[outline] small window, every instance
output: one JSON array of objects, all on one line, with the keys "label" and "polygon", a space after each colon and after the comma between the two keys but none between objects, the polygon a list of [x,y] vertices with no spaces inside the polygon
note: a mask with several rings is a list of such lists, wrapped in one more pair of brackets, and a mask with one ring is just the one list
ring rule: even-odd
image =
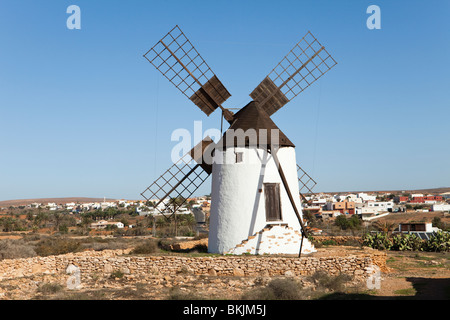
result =
[{"label": "small window", "polygon": [[234,153],[236,154],[236,163],[240,163],[243,162],[243,152],[238,152]]}]

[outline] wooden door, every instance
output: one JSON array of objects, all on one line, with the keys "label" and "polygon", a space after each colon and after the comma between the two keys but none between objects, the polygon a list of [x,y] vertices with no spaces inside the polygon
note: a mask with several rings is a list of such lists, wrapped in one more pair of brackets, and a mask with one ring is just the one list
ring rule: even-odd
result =
[{"label": "wooden door", "polygon": [[265,183],[264,186],[265,199],[266,209],[266,221],[282,221],[281,212],[280,189],[280,183]]}]

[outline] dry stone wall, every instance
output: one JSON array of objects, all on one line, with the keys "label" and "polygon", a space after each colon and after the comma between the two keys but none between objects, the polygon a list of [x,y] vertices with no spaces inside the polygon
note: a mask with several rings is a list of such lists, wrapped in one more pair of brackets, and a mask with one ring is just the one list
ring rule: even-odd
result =
[{"label": "dry stone wall", "polygon": [[157,274],[161,276],[172,276],[184,272],[200,275],[235,276],[296,276],[309,275],[320,270],[332,274],[343,273],[353,275],[357,278],[364,279],[370,276],[374,265],[383,271],[386,267],[386,254],[378,251],[356,255],[325,257],[312,257],[304,256],[300,259],[296,257],[258,256],[223,256],[201,257],[159,255],[142,256],[129,255],[130,250],[105,250],[103,251],[90,251],[63,255],[44,257],[37,257],[22,259],[8,259],[0,261],[0,280],[24,277],[40,274],[65,274],[68,266],[72,264],[79,268],[82,278],[93,274],[109,276],[115,271],[119,271],[125,274],[136,275]]}]

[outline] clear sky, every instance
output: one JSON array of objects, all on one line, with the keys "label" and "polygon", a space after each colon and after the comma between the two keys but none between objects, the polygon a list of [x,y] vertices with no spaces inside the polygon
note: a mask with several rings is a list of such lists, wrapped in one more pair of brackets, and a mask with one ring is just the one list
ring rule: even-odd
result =
[{"label": "clear sky", "polygon": [[[241,107],[250,101],[249,94],[309,29],[338,62],[337,66],[272,117],[281,130],[296,144],[297,162],[319,182],[315,191],[376,190],[450,187],[450,0],[416,1],[383,0],[245,1],[106,1],[58,0],[34,1],[1,0],[0,5],[0,200],[28,198],[80,196],[141,199],[140,193],[171,165],[171,149],[179,142],[171,141],[171,133],[180,127],[193,131],[195,121],[202,121],[203,129],[220,128],[220,113],[216,112],[208,118],[148,63],[142,55],[177,23],[233,96],[224,103],[224,107]],[[74,4],[81,8],[81,30],[71,30],[66,27],[67,7]],[[381,29],[368,30],[366,22],[370,15],[365,11],[372,3],[381,9]],[[200,192],[209,193],[211,188],[207,183]]]}]

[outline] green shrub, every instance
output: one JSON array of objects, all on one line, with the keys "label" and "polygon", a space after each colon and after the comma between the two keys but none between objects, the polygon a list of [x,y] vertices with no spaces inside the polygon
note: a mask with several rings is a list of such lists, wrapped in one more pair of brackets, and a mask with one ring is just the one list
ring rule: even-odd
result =
[{"label": "green shrub", "polygon": [[313,274],[310,278],[316,285],[317,289],[328,290],[334,292],[339,292],[344,291],[345,285],[348,281],[352,280],[351,276],[344,274],[340,274],[336,276],[330,276],[327,272],[323,271],[318,271]]},{"label": "green shrub", "polygon": [[25,258],[36,256],[36,253],[32,246],[24,242],[22,239],[18,240],[8,239],[0,240],[0,260],[6,259],[10,259]]},{"label": "green shrub", "polygon": [[149,241],[145,241],[144,243],[137,246],[133,249],[131,253],[134,254],[149,254],[154,253],[159,251],[158,246],[156,242],[152,240],[147,240]]},{"label": "green shrub", "polygon": [[58,229],[61,234],[67,234],[69,229],[68,230],[68,226],[65,224],[61,225],[60,225]]},{"label": "green shrub", "polygon": [[37,291],[43,294],[54,294],[62,290],[63,288],[63,286],[59,284],[55,283],[45,283],[41,285],[40,285]]},{"label": "green shrub", "polygon": [[335,225],[339,227],[343,230],[347,230],[348,229],[352,230],[356,230],[361,228],[362,221],[361,220],[357,215],[353,215],[349,218],[346,217],[346,215],[340,215],[336,218],[335,223]]},{"label": "green shrub", "polygon": [[272,291],[276,300],[295,300],[301,298],[300,294],[301,286],[296,280],[289,278],[285,279],[275,279],[268,283],[268,289]]},{"label": "green shrub", "polygon": [[37,244],[35,249],[36,253],[40,256],[44,256],[57,255],[81,251],[81,243],[73,239],[61,237],[57,237],[55,238],[49,238],[42,240]]},{"label": "green shrub", "polygon": [[168,299],[171,300],[201,300],[205,298],[203,297],[197,293],[191,291],[187,291],[183,290],[179,287],[175,286],[177,287],[172,287],[169,292],[169,296]]},{"label": "green shrub", "polygon": [[362,245],[362,244],[359,240],[355,239],[349,239],[342,243],[343,246],[348,246],[361,247]]},{"label": "green shrub", "polygon": [[309,291],[302,289],[302,285],[294,279],[290,278],[281,278],[270,281],[265,287],[259,288],[254,289],[247,292],[242,296],[242,299],[247,300],[299,300],[305,298],[305,293]]},{"label": "green shrub", "polygon": [[337,245],[337,242],[335,240],[331,239],[326,239],[328,240],[325,240],[321,242],[323,246],[324,245]]},{"label": "green shrub", "polygon": [[122,271],[118,270],[114,271],[113,271],[110,276],[110,277],[114,279],[116,278],[120,279],[124,277],[124,273]]},{"label": "green shrub", "polygon": [[165,251],[170,251],[172,250],[172,246],[176,241],[172,239],[164,238],[163,238],[158,241],[158,248]]}]

